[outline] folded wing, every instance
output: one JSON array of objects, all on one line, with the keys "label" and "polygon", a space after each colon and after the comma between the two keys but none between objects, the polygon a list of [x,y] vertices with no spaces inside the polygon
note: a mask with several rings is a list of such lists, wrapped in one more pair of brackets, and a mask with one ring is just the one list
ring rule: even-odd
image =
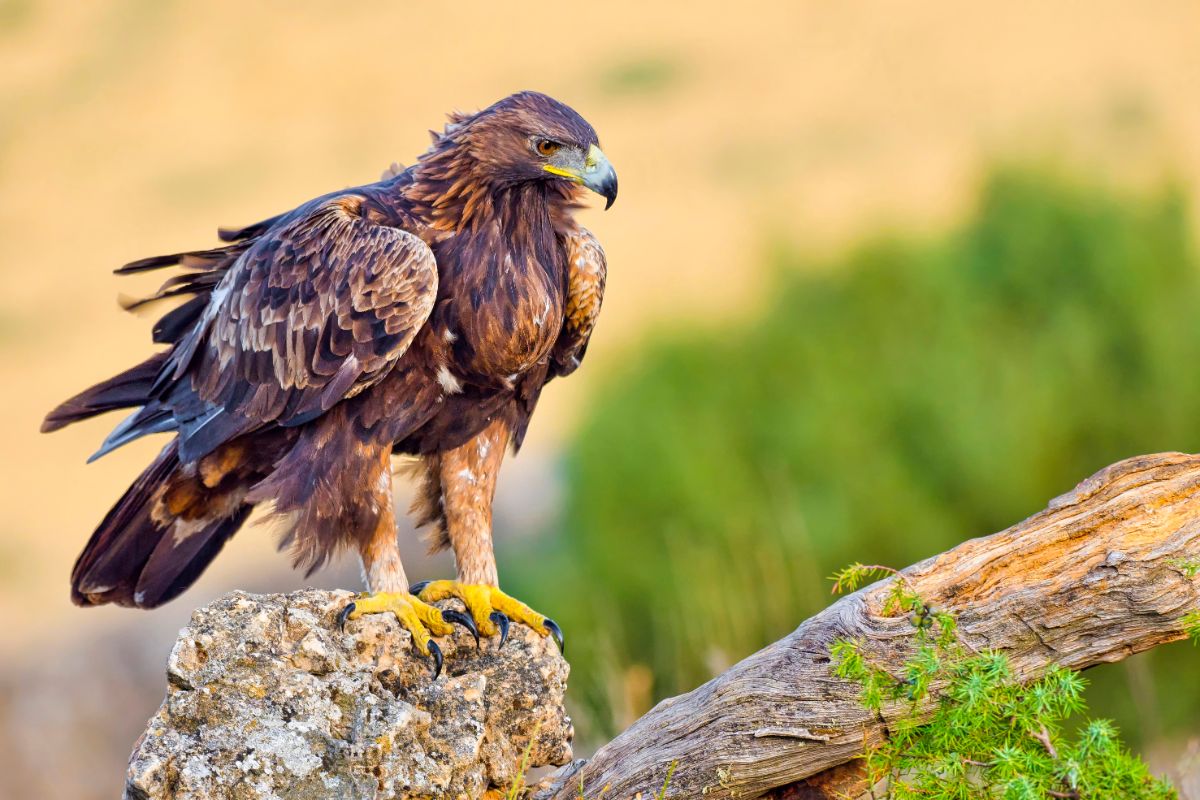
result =
[{"label": "folded wing", "polygon": [[595,236],[585,228],[579,227],[562,237],[568,268],[568,288],[564,324],[553,353],[554,375],[565,376],[574,371],[582,361],[600,312],[605,286],[607,267],[605,254]]},{"label": "folded wing", "polygon": [[180,461],[187,463],[205,455],[224,442],[268,424],[292,426],[308,422],[384,377],[426,322],[437,295],[437,270],[433,253],[420,238],[404,230],[372,221],[362,214],[363,197],[349,194],[320,200],[279,219],[240,254],[212,290],[206,306],[190,331],[180,337],[159,372],[147,403],[112,433],[96,457],[145,433],[168,430],[178,431]]}]

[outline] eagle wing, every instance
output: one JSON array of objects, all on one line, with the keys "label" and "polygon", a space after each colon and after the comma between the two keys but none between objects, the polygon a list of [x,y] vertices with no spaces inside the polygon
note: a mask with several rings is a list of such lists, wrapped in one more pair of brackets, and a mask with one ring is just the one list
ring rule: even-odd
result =
[{"label": "eagle wing", "polygon": [[361,215],[364,197],[348,194],[320,200],[278,220],[236,259],[213,290],[207,306],[194,328],[178,342],[158,375],[156,398],[110,434],[99,455],[145,432],[178,430],[181,458],[186,464],[232,438],[271,423],[284,426],[302,425],[384,377],[424,325],[436,300],[438,278],[434,254],[420,238],[400,228],[374,222]]},{"label": "eagle wing", "polygon": [[511,441],[514,452],[520,449],[526,435],[531,418],[545,383],[555,377],[564,377],[575,371],[581,363],[600,312],[606,282],[607,264],[604,252],[595,236],[588,230],[579,226],[571,226],[558,234],[567,262],[567,282],[563,324],[550,356],[549,362],[535,379],[523,381],[519,386],[511,432]]},{"label": "eagle wing", "polygon": [[568,267],[568,283],[564,323],[552,355],[554,374],[558,376],[568,376],[580,365],[600,312],[606,282],[607,266],[605,254],[596,237],[587,228],[577,227],[562,236]]}]

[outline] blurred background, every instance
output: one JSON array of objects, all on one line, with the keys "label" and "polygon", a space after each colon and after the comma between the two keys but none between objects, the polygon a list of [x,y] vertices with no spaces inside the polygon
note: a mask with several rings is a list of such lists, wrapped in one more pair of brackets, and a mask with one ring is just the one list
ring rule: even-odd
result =
[{"label": "blurred background", "polygon": [[[393,161],[411,163],[450,109],[476,109],[520,88],[537,88],[570,103],[593,123],[621,178],[621,198],[611,211],[583,213],[610,256],[606,307],[583,370],[546,391],[525,450],[501,474],[497,526],[505,588],[561,621],[572,647],[572,700],[584,753],[665,697],[691,688],[789,630],[829,602],[829,573],[852,560],[901,566],[1016,522],[1107,463],[1141,452],[1200,449],[1200,260],[1196,248],[1200,172],[1200,6],[1193,2],[741,2],[546,4],[363,2],[352,3],[0,0],[0,442],[0,795],[79,799],[116,797],[131,744],[163,696],[163,660],[192,609],[231,589],[278,590],[302,587],[265,526],[247,527],[188,595],[155,612],[71,607],[66,586],[71,563],[95,524],[161,444],[142,440],[89,467],[83,461],[117,419],[100,419],[49,437],[36,433],[42,414],[59,401],[148,353],[150,319],[120,313],[115,298],[151,292],[158,280],[116,279],[109,270],[134,258],[212,243],[216,227],[255,221],[331,189],[372,181]],[[1159,771],[1185,771],[1200,728],[1199,654],[1182,644],[1089,672],[1093,713],[1114,718]],[[450,562],[426,559],[411,529],[401,529],[412,578],[448,576]],[[358,588],[357,565],[346,560],[313,577],[312,586]]]}]

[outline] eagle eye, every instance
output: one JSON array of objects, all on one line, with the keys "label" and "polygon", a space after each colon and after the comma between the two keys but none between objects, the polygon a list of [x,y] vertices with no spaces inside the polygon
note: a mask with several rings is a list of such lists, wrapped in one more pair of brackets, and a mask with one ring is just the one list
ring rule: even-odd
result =
[{"label": "eagle eye", "polygon": [[536,142],[536,150],[540,155],[548,157],[553,155],[561,148],[560,144],[551,140],[543,139]]}]

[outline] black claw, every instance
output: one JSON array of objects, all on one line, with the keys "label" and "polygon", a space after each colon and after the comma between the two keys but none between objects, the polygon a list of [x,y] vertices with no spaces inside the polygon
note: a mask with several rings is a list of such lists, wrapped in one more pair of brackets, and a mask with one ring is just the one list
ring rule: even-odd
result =
[{"label": "black claw", "polygon": [[413,583],[409,588],[409,593],[413,595],[419,595],[420,592],[432,582],[428,580]]},{"label": "black claw", "polygon": [[349,614],[355,610],[356,606],[355,602],[351,602],[339,612],[337,619],[339,628],[343,633],[345,630],[345,624],[348,618]]},{"label": "black claw", "polygon": [[480,635],[478,630],[472,617],[468,615],[453,609],[442,610],[442,617],[446,622],[459,624],[468,630],[473,636],[478,650],[480,646]]},{"label": "black claw", "polygon": [[563,634],[559,625],[553,620],[549,618],[545,618],[543,622],[544,627],[549,631],[556,641],[558,645],[561,654],[565,656],[565,643]]},{"label": "black claw", "polygon": [[435,641],[430,640],[427,645],[431,656],[434,660],[434,665],[433,680],[436,681],[440,675],[443,665],[444,658],[441,649]]},{"label": "black claw", "polygon": [[509,635],[510,621],[508,617],[503,612],[497,611],[492,611],[488,619],[500,629],[500,640],[497,650],[503,647]]}]

